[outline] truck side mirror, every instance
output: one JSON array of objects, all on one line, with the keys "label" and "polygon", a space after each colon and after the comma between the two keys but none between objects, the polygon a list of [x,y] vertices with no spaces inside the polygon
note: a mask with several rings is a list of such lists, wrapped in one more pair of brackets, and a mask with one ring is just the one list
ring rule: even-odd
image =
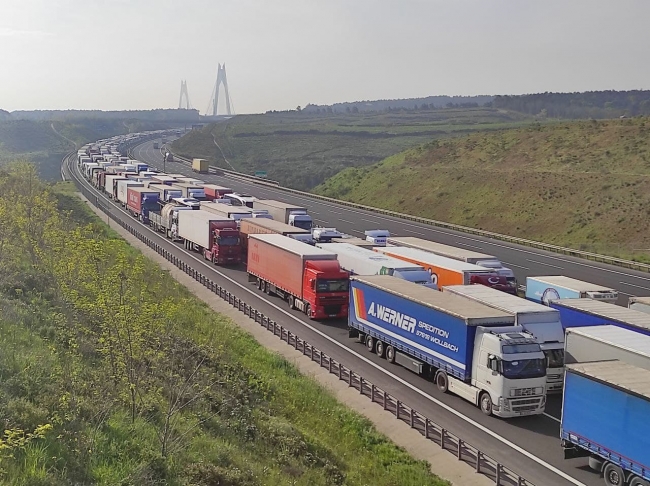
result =
[{"label": "truck side mirror", "polygon": [[497,372],[499,371],[499,367],[498,358],[494,356],[489,356],[488,359],[488,368],[492,370],[493,372]]}]

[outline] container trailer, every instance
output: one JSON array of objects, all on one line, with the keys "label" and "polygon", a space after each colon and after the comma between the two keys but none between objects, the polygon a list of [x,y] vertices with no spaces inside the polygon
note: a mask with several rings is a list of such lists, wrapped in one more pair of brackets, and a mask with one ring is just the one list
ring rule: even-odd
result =
[{"label": "container trailer", "polygon": [[202,187],[191,184],[191,183],[176,182],[171,185],[172,188],[177,189],[182,191],[182,196],[188,198],[196,199],[200,201],[205,199],[205,193]]},{"label": "container trailer", "polygon": [[121,204],[122,206],[126,206],[128,198],[128,187],[144,187],[143,183],[128,179],[124,180],[118,180],[116,186],[117,184],[117,199]]},{"label": "container trailer", "polygon": [[204,184],[203,186],[207,201],[208,200],[222,199],[225,194],[233,193],[232,189],[227,187],[221,186],[214,184]]},{"label": "container trailer", "polygon": [[176,179],[168,175],[158,174],[151,176],[152,181],[153,180],[159,182],[166,185],[171,185],[177,183]]},{"label": "container trailer", "polygon": [[186,248],[201,253],[207,259],[218,265],[233,265],[241,262],[241,251],[240,236],[235,221],[203,210],[179,211],[177,215],[178,225],[178,236],[184,240]]},{"label": "container trailer", "polygon": [[160,193],[150,188],[129,186],[127,188],[127,200],[126,207],[130,214],[138,219],[145,224],[149,224],[149,213],[159,210],[159,199]]},{"label": "container trailer", "polygon": [[564,458],[589,457],[588,466],[604,475],[605,484],[637,486],[647,485],[650,478],[650,426],[647,419],[650,413],[650,338],[631,331],[613,326],[596,326],[582,329],[567,329],[566,344],[566,371],[560,432]]},{"label": "container trailer", "polygon": [[546,396],[546,364],[545,357],[535,337],[519,326],[514,326],[514,315],[450,293],[434,292],[417,284],[388,276],[352,276],[350,290],[349,336],[358,338],[372,352],[433,381],[441,392],[452,392],[477,406],[486,414],[507,418],[518,416],[543,414],[545,408]]},{"label": "container trailer", "polygon": [[313,221],[310,215],[307,214],[307,208],[274,200],[257,200],[253,202],[253,209],[258,209],[267,210],[274,220],[278,221],[310,231],[313,225]]},{"label": "container trailer", "polygon": [[249,280],[257,283],[258,288],[269,294],[275,294],[287,301],[290,308],[302,311],[311,319],[340,318],[348,317],[348,302],[349,274],[340,267],[335,253],[308,245],[279,234],[250,234],[248,238],[248,250],[247,269]]},{"label": "container trailer", "polygon": [[105,182],[104,191],[108,194],[111,199],[117,199],[117,181],[125,181],[129,179],[120,175],[114,174],[106,174],[105,178]]},{"label": "container trailer", "polygon": [[368,276],[373,275],[389,275],[422,285],[434,289],[438,288],[432,283],[431,274],[418,265],[413,264],[363,248],[354,245],[334,243],[315,243],[317,247],[322,248],[337,254],[337,258],[341,267],[352,275]]},{"label": "container trailer", "polygon": [[559,311],[540,304],[481,285],[455,285],[444,287],[443,293],[449,293],[463,297],[511,314],[515,316],[515,325],[521,326],[536,338],[546,358],[547,370],[547,393],[561,392],[564,378],[564,344],[565,338]]},{"label": "container trailer", "polygon": [[552,300],[559,299],[591,299],[606,302],[614,303],[618,298],[618,292],[613,289],[564,276],[539,276],[535,277],[527,277],[526,282],[526,298],[533,301],[542,303],[546,305]]},{"label": "container trailer", "polygon": [[246,218],[252,218],[252,212],[247,208],[230,206],[230,205],[212,202],[201,202],[201,209],[232,219],[238,222]]},{"label": "container trailer", "polygon": [[375,247],[373,250],[393,257],[419,265],[432,274],[432,282],[441,290],[446,285],[467,285],[478,284],[488,286],[507,293],[516,294],[516,286],[507,281],[505,277],[497,275],[494,271],[480,266],[444,257],[413,248],[390,246],[385,247]]},{"label": "container trailer", "polygon": [[387,239],[388,243],[393,245],[414,248],[429,252],[438,255],[492,269],[499,275],[505,276],[508,281],[516,285],[516,278],[514,272],[509,268],[505,267],[497,257],[487,254],[443,244],[416,237],[395,237],[392,236]]},{"label": "container trailer", "polygon": [[638,311],[650,314],[650,297],[633,297],[635,296],[629,298],[628,304],[628,308]]},{"label": "container trailer", "polygon": [[561,321],[564,328],[580,327],[600,325],[612,325],[634,331],[646,335],[650,335],[650,315],[642,312],[611,304],[601,301],[586,299],[563,299],[551,301],[550,306],[560,312]]},{"label": "container trailer", "polygon": [[150,183],[148,186],[159,192],[161,201],[168,202],[175,198],[179,198],[183,197],[182,191],[171,186],[166,185],[161,183]]},{"label": "container trailer", "polygon": [[242,239],[242,245],[244,252],[247,251],[248,243],[248,236],[252,234],[278,234],[286,236],[290,236],[298,234],[307,235],[311,235],[308,231],[277,221],[271,219],[257,218],[247,218],[240,221],[240,231]]},{"label": "container trailer", "polygon": [[209,171],[209,162],[205,159],[198,158],[194,158],[192,161],[192,169],[194,172],[203,173],[208,173]]}]

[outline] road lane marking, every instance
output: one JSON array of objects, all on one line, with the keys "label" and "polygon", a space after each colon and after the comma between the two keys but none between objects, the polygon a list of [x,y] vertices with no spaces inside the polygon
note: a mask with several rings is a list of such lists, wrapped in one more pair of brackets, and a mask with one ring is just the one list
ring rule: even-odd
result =
[{"label": "road lane marking", "polygon": [[508,266],[509,267],[515,267],[520,268],[526,270],[530,270],[530,268],[512,263],[507,262],[505,261],[501,261],[501,263]]},{"label": "road lane marking", "polygon": [[337,220],[345,223],[352,224],[354,225],[355,223],[351,221],[340,218]]},{"label": "road lane marking", "polygon": [[483,248],[473,245],[472,245],[465,243],[460,242],[456,242],[456,244],[467,247],[482,251],[484,251]]},{"label": "road lane marking", "polygon": [[426,234],[419,232],[414,231],[405,229],[403,229],[401,230],[409,233],[416,234],[423,236],[426,236]]},{"label": "road lane marking", "polygon": [[557,423],[561,423],[561,420],[558,418],[545,412],[544,411],[543,415],[557,422]]},{"label": "road lane marking", "polygon": [[564,268],[559,266],[547,263],[534,260],[530,259],[527,259],[528,262],[534,263],[551,267],[562,270]]},{"label": "road lane marking", "polygon": [[368,222],[374,224],[384,224],[385,222],[386,221],[382,221],[370,219],[364,218],[359,218],[363,221]]},{"label": "road lane marking", "polygon": [[[621,281],[618,283],[625,285],[641,289],[650,291],[650,288],[633,284],[626,282]],[[628,295],[630,295],[629,293]]]}]

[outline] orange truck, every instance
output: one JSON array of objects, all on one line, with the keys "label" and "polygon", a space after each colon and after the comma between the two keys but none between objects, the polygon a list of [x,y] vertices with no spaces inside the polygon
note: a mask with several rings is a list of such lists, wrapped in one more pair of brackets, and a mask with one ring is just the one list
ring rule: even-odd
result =
[{"label": "orange truck", "polygon": [[414,248],[392,246],[388,247],[375,247],[374,251],[405,261],[419,265],[431,273],[433,282],[441,292],[444,287],[450,285],[466,285],[481,284],[502,291],[516,295],[516,288],[509,284],[505,276],[500,276],[494,270],[468,263],[444,257]]},{"label": "orange truck", "polygon": [[247,271],[250,280],[257,283],[258,288],[268,294],[276,295],[288,302],[290,308],[301,310],[311,319],[344,318],[348,316],[349,290],[349,273],[341,269],[335,253],[312,246],[279,234],[249,234]]}]

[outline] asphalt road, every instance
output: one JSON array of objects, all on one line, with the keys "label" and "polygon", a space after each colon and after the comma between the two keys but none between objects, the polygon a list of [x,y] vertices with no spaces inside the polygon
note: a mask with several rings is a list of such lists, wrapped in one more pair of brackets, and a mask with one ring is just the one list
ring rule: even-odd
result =
[{"label": "asphalt road", "polygon": [[[386,361],[366,352],[365,347],[349,339],[345,322],[313,323],[296,311],[290,311],[281,300],[262,294],[249,284],[243,267],[237,269],[214,267],[195,254],[187,254],[184,249],[164,239],[180,257],[192,259],[213,275],[213,279],[291,330],[403,401],[538,485],[600,485],[601,479],[586,467],[586,459],[563,460],[559,439],[559,421],[561,402],[559,396],[550,396],[545,416],[522,418],[508,421],[484,416],[477,408],[458,397],[439,393],[432,384],[398,366],[390,366]],[[278,199],[307,206],[310,212],[322,225],[335,226],[345,232],[361,236],[365,229],[387,229],[396,235],[416,235],[444,243],[476,248],[495,255],[510,263],[518,278],[523,280],[527,274],[564,274],[619,288],[609,283],[612,275],[623,275],[632,282],[645,278],[650,296],[650,278],[626,272],[618,268],[601,269],[601,265],[505,244],[460,234],[315,200],[232,178],[212,175],[199,175],[202,180],[228,186],[239,192],[245,192],[258,197]],[[163,169],[162,157],[159,150],[154,150],[151,141],[134,148],[134,157],[157,168]],[[192,177],[198,176],[185,164],[173,162],[165,165],[166,173],[183,173]],[[514,265],[517,261],[522,267],[529,259],[538,262],[534,268],[529,262],[525,270]],[[119,217],[133,220],[130,216],[120,213]],[[554,272],[548,272],[549,265],[555,265]],[[546,271],[533,272],[535,267]],[[580,274],[572,273],[575,268]]]}]

